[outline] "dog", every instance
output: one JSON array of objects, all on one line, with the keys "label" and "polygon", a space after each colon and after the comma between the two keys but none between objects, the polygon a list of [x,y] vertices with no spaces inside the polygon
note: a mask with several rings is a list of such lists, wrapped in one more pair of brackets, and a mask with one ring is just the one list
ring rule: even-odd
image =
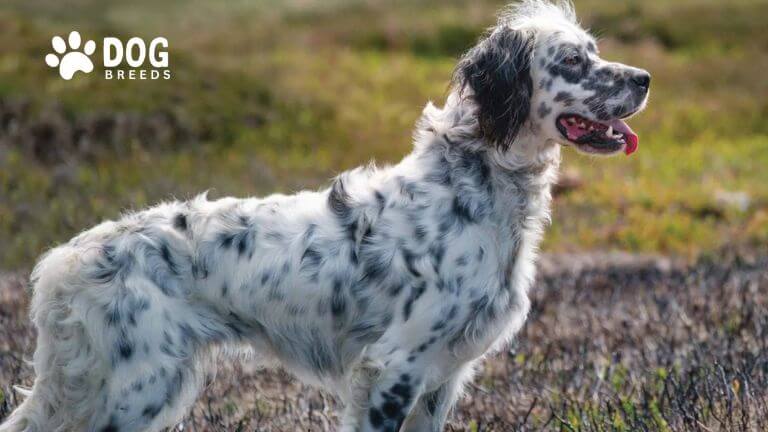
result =
[{"label": "dog", "polygon": [[47,253],[33,269],[31,317],[39,332],[33,363],[37,377],[24,402],[13,412],[0,431],[74,431],[107,432],[158,431],[178,421],[193,402],[218,359],[248,350],[264,365],[280,365],[305,381],[331,390],[344,405],[340,429],[347,432],[402,431],[441,431],[475,365],[486,355],[503,347],[523,325],[530,306],[527,293],[534,280],[537,248],[549,219],[550,191],[559,167],[561,146],[571,146],[581,153],[606,155],[637,150],[638,137],[623,120],[646,107],[651,77],[647,71],[600,59],[595,40],[578,25],[571,3],[526,0],[508,7],[499,20],[459,61],[443,108],[428,103],[416,128],[413,151],[395,166],[358,168],[337,176],[328,189],[262,198],[208,200],[204,195],[187,202],[171,202],[100,224]]}]

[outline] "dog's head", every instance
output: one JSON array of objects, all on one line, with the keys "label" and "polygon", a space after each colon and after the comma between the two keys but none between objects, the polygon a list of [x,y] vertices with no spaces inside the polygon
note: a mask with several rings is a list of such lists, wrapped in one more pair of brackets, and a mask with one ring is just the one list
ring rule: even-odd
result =
[{"label": "dog's head", "polygon": [[624,150],[628,155],[637,149],[638,137],[623,120],[644,108],[648,97],[650,74],[644,70],[601,59],[594,38],[578,25],[570,2],[552,3],[540,0],[525,0],[512,6],[501,18],[496,27],[461,59],[454,75],[460,93],[470,89],[471,97],[477,105],[477,113],[480,130],[487,140],[503,149],[509,148],[520,134],[529,134],[542,141],[571,145],[582,152],[592,154],[611,154]]}]

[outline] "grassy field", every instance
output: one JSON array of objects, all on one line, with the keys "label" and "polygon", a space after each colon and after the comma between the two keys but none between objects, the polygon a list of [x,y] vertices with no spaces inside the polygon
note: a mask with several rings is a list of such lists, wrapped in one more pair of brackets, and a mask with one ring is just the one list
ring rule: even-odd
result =
[{"label": "grassy field", "polygon": [[[212,196],[260,194],[323,186],[334,173],[374,159],[382,163],[397,161],[410,150],[412,127],[427,99],[442,102],[455,59],[494,18],[499,2],[375,1],[240,1],[213,3],[197,1],[111,3],[92,0],[69,2],[8,0],[0,8],[0,242],[0,269],[30,268],[33,258],[46,248],[103,219],[171,197],[186,198],[209,188]],[[588,0],[577,2],[583,21],[602,37],[603,56],[648,68],[654,76],[650,108],[631,123],[641,136],[641,151],[631,158],[591,159],[566,150],[564,170],[579,180],[579,187],[557,198],[553,226],[548,231],[545,250],[620,249],[694,255],[715,251],[727,244],[753,244],[768,241],[768,186],[763,168],[768,165],[768,81],[768,37],[763,30],[768,13],[767,1],[741,0],[726,2],[711,0],[605,2]],[[170,40],[171,81],[105,81],[98,72],[65,82],[42,62],[53,34],[65,34],[76,28],[86,37],[163,35]]]}]

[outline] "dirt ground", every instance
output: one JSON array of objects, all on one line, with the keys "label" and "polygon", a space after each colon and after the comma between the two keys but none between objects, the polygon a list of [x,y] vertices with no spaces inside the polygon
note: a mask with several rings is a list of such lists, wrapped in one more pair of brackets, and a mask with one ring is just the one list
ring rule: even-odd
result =
[{"label": "dirt ground", "polygon": [[[486,359],[453,416],[448,431],[530,431],[534,430],[577,431],[670,431],[767,431],[768,423],[768,252],[727,252],[689,264],[660,257],[614,253],[543,256],[539,280],[531,293],[533,308],[525,328],[509,349]],[[198,431],[331,431],[337,423],[337,403],[328,395],[304,386],[283,372],[257,370],[241,365],[224,366],[185,420],[173,430]],[[22,361],[32,355],[34,336],[26,315],[28,298],[24,275],[0,274],[0,420],[20,401],[10,386],[31,384],[31,368]]]}]

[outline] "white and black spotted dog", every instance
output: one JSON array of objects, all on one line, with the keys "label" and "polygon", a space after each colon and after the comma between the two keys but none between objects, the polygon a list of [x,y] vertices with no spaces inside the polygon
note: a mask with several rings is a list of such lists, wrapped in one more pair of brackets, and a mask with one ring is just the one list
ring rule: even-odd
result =
[{"label": "white and black spotted dog", "polygon": [[33,363],[37,377],[23,404],[11,415],[0,431],[77,431],[110,432],[157,431],[178,421],[195,399],[216,358],[248,348],[263,362],[278,364],[307,381],[333,391],[344,404],[342,431],[440,431],[479,358],[503,346],[521,327],[529,309],[527,292],[533,281],[536,250],[549,215],[550,189],[558,168],[561,144],[592,154],[632,153],[639,139],[621,119],[640,111],[646,103],[650,78],[646,71],[600,59],[594,39],[578,25],[571,4],[529,0],[513,5],[483,39],[458,62],[451,92],[443,109],[428,104],[418,125],[413,152],[396,166],[359,168],[339,175],[326,190],[262,198],[207,200],[204,196],[188,202],[171,202],[100,225],[47,253],[32,273],[34,292],[31,314],[39,334]]}]

